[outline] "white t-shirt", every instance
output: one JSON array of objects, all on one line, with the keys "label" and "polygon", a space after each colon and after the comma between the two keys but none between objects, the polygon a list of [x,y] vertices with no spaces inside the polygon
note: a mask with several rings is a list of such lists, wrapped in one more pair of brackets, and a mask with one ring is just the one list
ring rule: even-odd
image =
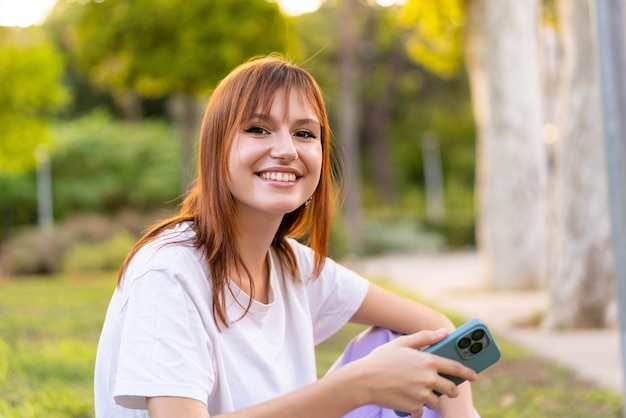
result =
[{"label": "white t-shirt", "polygon": [[134,257],[125,274],[122,288],[115,291],[108,309],[98,348],[95,370],[95,406],[97,418],[148,417],[145,397],[172,396],[193,398],[205,402],[211,415],[234,411],[283,395],[316,380],[314,345],[332,335],[346,323],[362,303],[368,288],[366,279],[328,259],[320,276],[315,280],[310,279],[314,261],[311,249],[293,240],[288,240],[296,255],[302,282],[284,275],[275,254],[270,251],[270,300],[267,305],[253,300],[249,313],[241,317],[251,298],[232,284],[233,294],[227,291],[226,303],[230,327],[218,329],[213,318],[210,273],[200,253],[188,244],[170,242],[187,241],[194,236],[188,224],[182,224],[141,249]]}]

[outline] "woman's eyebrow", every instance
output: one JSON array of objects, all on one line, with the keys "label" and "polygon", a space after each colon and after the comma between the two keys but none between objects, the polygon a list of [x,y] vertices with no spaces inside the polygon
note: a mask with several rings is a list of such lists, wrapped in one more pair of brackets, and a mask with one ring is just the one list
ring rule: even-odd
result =
[{"label": "woman's eyebrow", "polygon": [[255,113],[251,115],[250,120],[258,119],[263,120],[269,120],[271,119],[269,115],[265,114],[257,113]]},{"label": "woman's eyebrow", "polygon": [[[309,118],[302,118],[294,121],[294,123],[300,125],[311,124],[319,126],[321,126],[321,124],[317,119]],[[257,119],[259,120],[268,121],[272,119],[270,115],[258,113],[254,113],[249,120],[253,120]]]},{"label": "woman's eyebrow", "polygon": [[321,126],[320,122],[318,120],[310,118],[302,118],[304,119],[299,119],[294,122],[297,124],[311,124],[319,126]]}]

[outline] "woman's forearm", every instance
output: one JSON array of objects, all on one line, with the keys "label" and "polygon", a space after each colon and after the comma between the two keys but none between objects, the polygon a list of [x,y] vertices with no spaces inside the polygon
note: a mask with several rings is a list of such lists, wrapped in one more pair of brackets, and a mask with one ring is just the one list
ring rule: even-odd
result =
[{"label": "woman's forearm", "polygon": [[409,334],[424,330],[433,330],[445,328],[450,331],[454,329],[452,322],[443,314],[433,309],[404,297],[371,283],[366,297],[361,306],[350,321],[357,323],[382,327],[404,334]]},{"label": "woman's forearm", "polygon": [[235,412],[219,415],[220,418],[274,418],[278,416],[288,416],[296,418],[315,418],[320,417],[339,418],[356,408],[371,402],[369,395],[372,391],[367,388],[367,382],[371,380],[367,375],[368,371],[346,366],[304,387],[272,400]]},{"label": "woman's forearm", "polygon": [[[218,415],[214,418],[274,418],[280,416],[287,416],[301,418],[311,418],[318,417],[339,418],[354,409],[369,402],[368,393],[373,392],[367,389],[365,382],[372,380],[367,376],[367,369],[360,370],[356,367],[345,367],[307,386],[269,401],[238,411]],[[156,397],[148,399],[148,407],[151,418],[175,418],[183,416],[187,418],[210,418],[206,405],[195,399],[176,397]]]},{"label": "woman's forearm", "polygon": [[455,398],[442,398],[440,407],[441,411],[441,418],[475,418],[471,389],[471,384],[468,382],[464,382],[459,387],[459,396]]}]

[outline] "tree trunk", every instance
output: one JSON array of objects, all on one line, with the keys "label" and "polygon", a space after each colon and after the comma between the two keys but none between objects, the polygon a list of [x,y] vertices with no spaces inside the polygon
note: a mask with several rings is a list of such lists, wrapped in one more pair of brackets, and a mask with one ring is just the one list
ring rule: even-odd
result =
[{"label": "tree trunk", "polygon": [[562,34],[564,57],[561,76],[560,111],[559,124],[561,132],[556,151],[555,203],[557,240],[555,251],[557,257],[553,271],[550,308],[546,322],[547,327],[565,327],[569,328],[600,327],[606,325],[607,309],[614,300],[614,268],[612,255],[610,219],[602,123],[600,85],[595,51],[592,40],[589,4],[588,0],[560,0],[559,5],[559,17]]},{"label": "tree trunk", "polygon": [[[376,188],[377,195],[382,197],[386,205],[391,207],[397,203],[396,183],[390,151],[391,144],[390,131],[390,122],[392,115],[394,100],[397,94],[400,77],[405,65],[405,50],[403,40],[399,39],[391,46],[388,55],[382,56],[376,42],[376,38],[380,30],[381,20],[379,9],[370,7],[364,42],[365,46],[362,69],[362,84],[366,90],[363,94],[364,100],[362,128],[362,138],[368,160],[367,169]],[[383,84],[379,82],[377,67],[384,68],[385,79]]]},{"label": "tree trunk", "polygon": [[515,289],[532,288],[544,284],[547,275],[548,261],[549,213],[547,156],[541,133],[542,116],[537,37],[539,10],[539,0],[500,0],[496,1],[467,0],[466,62],[468,70],[478,137],[477,142],[477,241],[484,264],[486,277],[494,289]]},{"label": "tree trunk", "polygon": [[202,109],[195,94],[179,93],[172,96],[168,101],[167,110],[170,116],[176,125],[180,138],[181,187],[181,191],[187,191],[195,178],[196,166],[197,146]]},{"label": "tree trunk", "polygon": [[142,98],[136,91],[123,89],[112,89],[112,98],[114,103],[120,110],[124,119],[133,122],[140,122],[143,118],[143,109]]},{"label": "tree trunk", "polygon": [[347,243],[351,253],[360,254],[363,248],[363,230],[360,174],[357,108],[357,58],[356,54],[358,38],[357,34],[356,15],[358,7],[358,0],[344,0],[339,18],[336,23],[338,27],[339,40],[339,61],[338,128],[339,138],[343,144],[345,155],[345,201],[344,214],[346,219],[347,235]]}]

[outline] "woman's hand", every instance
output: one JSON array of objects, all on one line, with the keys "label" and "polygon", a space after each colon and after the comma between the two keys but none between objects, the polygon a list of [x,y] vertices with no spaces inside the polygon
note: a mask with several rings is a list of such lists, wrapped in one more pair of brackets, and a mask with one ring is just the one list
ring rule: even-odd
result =
[{"label": "woman's hand", "polygon": [[436,331],[423,331],[398,338],[376,349],[365,357],[343,367],[358,367],[366,375],[362,383],[366,386],[372,404],[377,404],[387,408],[410,412],[416,417],[421,416],[421,411],[424,405],[432,409],[438,409],[440,402],[440,397],[433,392],[438,392],[448,397],[453,398],[459,395],[459,387],[453,382],[439,375],[444,374],[460,377],[471,382],[477,379],[476,373],[471,369],[464,366],[460,363],[443,357],[418,351],[439,341],[447,335],[447,331],[443,329]]}]

